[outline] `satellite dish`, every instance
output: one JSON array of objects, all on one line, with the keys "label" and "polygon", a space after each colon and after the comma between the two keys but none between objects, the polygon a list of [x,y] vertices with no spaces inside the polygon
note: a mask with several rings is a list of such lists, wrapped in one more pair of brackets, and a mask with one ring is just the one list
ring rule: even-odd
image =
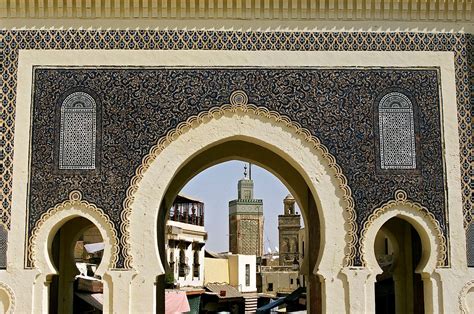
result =
[{"label": "satellite dish", "polygon": [[267,250],[270,255],[272,252],[270,248],[268,246]]},{"label": "satellite dish", "polygon": [[275,246],[275,250],[278,254],[279,250],[278,247]]}]

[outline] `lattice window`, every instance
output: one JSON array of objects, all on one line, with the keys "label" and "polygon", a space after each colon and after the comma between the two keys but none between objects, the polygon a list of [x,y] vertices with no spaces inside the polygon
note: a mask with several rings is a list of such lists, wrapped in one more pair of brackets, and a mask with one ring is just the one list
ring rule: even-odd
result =
[{"label": "lattice window", "polygon": [[60,147],[59,156],[59,169],[76,169],[80,170],[95,169],[96,165],[95,159],[96,151],[96,104],[93,98],[89,94],[82,92],[76,92],[69,95],[64,101],[61,107]]},{"label": "lattice window", "polygon": [[5,269],[7,264],[7,247],[8,235],[8,231],[4,225],[0,223],[0,269]]},{"label": "lattice window", "polygon": [[408,97],[398,92],[391,92],[383,97],[380,101],[378,108],[380,144],[380,153],[381,169],[416,169],[416,159],[415,136],[413,107],[411,102]]},{"label": "lattice window", "polygon": [[467,259],[468,267],[474,267],[474,223],[471,222],[468,227],[466,231],[467,252]]}]

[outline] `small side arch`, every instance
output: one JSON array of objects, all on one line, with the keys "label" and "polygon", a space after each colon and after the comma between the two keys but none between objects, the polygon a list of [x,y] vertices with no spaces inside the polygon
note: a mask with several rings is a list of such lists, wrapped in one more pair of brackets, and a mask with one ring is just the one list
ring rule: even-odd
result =
[{"label": "small side arch", "polygon": [[472,281],[467,282],[461,290],[459,294],[458,301],[460,313],[464,314],[468,314],[470,309],[468,307],[466,300],[467,296],[471,289],[474,289],[474,280],[470,280]]},{"label": "small side arch", "polygon": [[15,296],[13,291],[7,284],[0,282],[0,303],[2,303],[4,312],[7,313],[14,313],[15,307]]},{"label": "small side arch", "polygon": [[377,262],[373,248],[376,234],[387,221],[392,218],[397,217],[407,221],[414,227],[420,236],[423,250],[421,260],[416,272],[421,273],[431,273],[438,267],[444,267],[447,254],[447,249],[446,240],[437,221],[431,213],[424,207],[420,204],[408,200],[406,192],[402,190],[395,191],[395,199],[386,203],[371,214],[362,229],[360,243],[360,252],[363,259],[363,264],[371,270],[376,272],[381,270]]},{"label": "small side arch", "polygon": [[51,261],[50,250],[54,236],[59,229],[68,221],[74,218],[81,217],[87,219],[99,229],[105,245],[102,261],[95,274],[102,276],[107,269],[113,268],[118,258],[118,244],[117,235],[113,223],[103,210],[92,204],[86,201],[82,200],[82,194],[78,191],[74,191],[69,194],[69,199],[55,206],[42,215],[36,224],[32,232],[28,247],[28,260],[31,266],[39,269],[43,275],[56,274],[57,272]]}]

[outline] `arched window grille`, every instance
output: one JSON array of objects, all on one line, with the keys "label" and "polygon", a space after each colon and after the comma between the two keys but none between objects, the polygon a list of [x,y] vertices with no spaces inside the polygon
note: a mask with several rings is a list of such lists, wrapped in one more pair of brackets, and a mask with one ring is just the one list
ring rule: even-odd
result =
[{"label": "arched window grille", "polygon": [[96,165],[96,103],[90,95],[84,92],[75,92],[66,97],[61,106],[59,162],[59,169],[77,169],[82,170],[95,169]]},{"label": "arched window grille", "polygon": [[8,231],[4,225],[0,223],[0,269],[6,269],[7,263],[7,249],[8,235]]},{"label": "arched window grille", "polygon": [[380,155],[381,169],[416,169],[416,158],[415,135],[413,105],[409,98],[400,92],[391,92],[383,97],[380,101],[378,107],[380,151]]},{"label": "arched window grille", "polygon": [[474,267],[474,222],[471,222],[468,227],[466,231],[467,253],[467,259],[468,267]]}]

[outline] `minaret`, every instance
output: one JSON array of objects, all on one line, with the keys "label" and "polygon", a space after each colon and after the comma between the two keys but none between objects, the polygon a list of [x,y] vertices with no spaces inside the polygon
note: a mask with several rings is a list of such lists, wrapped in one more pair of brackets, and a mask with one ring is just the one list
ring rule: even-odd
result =
[{"label": "minaret", "polygon": [[300,215],[295,212],[295,200],[291,194],[288,194],[283,201],[284,207],[284,214],[278,216],[279,242],[279,264],[282,266],[292,266],[294,259],[299,260],[299,230],[301,229],[300,220]]},{"label": "minaret", "polygon": [[263,200],[259,199],[254,199],[254,184],[251,178],[251,164],[249,164],[249,171],[250,177],[247,176],[247,165],[244,166],[244,178],[238,181],[238,198],[229,202],[229,250],[234,254],[238,254],[262,256],[263,252],[263,228],[264,224],[263,213]]}]

